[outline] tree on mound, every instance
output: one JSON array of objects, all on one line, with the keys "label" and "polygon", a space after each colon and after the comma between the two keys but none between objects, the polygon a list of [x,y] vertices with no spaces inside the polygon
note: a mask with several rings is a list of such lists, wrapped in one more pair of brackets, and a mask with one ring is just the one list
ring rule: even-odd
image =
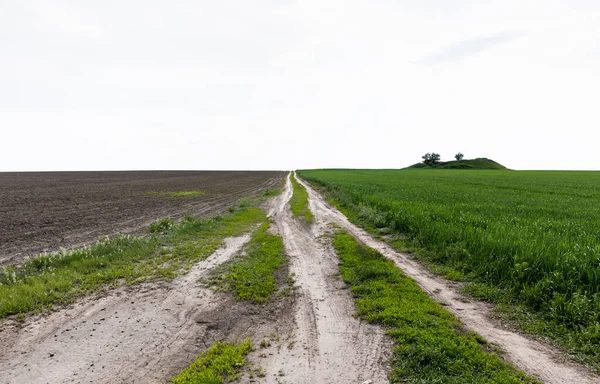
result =
[{"label": "tree on mound", "polygon": [[432,152],[434,153],[426,153],[426,154],[422,156],[423,162],[425,165],[432,166],[438,164],[441,158],[441,157],[438,153]]},{"label": "tree on mound", "polygon": [[460,152],[459,152],[455,155],[455,159],[458,161],[461,161],[464,157],[464,155]]}]

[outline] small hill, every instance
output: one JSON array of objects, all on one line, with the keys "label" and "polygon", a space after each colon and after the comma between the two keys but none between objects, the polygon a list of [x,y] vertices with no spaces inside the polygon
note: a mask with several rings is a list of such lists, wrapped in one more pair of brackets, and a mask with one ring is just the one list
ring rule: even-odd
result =
[{"label": "small hill", "polygon": [[457,161],[440,162],[433,166],[429,166],[422,163],[417,163],[410,166],[405,169],[478,169],[501,170],[506,170],[506,167],[490,159],[484,158],[477,158],[475,159],[469,159]]}]

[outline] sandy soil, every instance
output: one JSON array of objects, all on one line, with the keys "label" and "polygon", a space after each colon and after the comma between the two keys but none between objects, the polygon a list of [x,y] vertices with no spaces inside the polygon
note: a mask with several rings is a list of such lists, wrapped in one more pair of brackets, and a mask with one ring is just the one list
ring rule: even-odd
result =
[{"label": "sandy soil", "polygon": [[289,332],[290,326],[279,331],[277,324],[286,324],[280,312],[291,312],[284,302],[259,308],[250,304],[236,302],[227,294],[219,294],[201,286],[199,282],[211,269],[232,257],[250,237],[227,238],[226,244],[207,260],[196,265],[187,275],[179,277],[171,284],[147,284],[134,289],[117,289],[100,298],[88,298],[72,308],[62,310],[43,317],[29,318],[23,326],[9,319],[0,322],[0,383],[165,383],[193,360],[196,355],[217,340],[253,337],[256,332]]},{"label": "sandy soil", "polygon": [[377,250],[390,259],[409,276],[415,280],[423,290],[461,320],[468,329],[477,332],[489,342],[494,344],[501,348],[505,353],[504,357],[515,366],[549,384],[600,383],[600,377],[594,375],[584,368],[568,361],[564,354],[545,344],[528,338],[504,327],[493,319],[491,311],[494,307],[488,304],[470,300],[460,293],[457,285],[429,272],[417,262],[394,250],[386,244],[373,238],[370,234],[353,224],[340,212],[326,203],[322,197],[304,182],[300,180],[309,192],[309,198],[310,208],[314,215],[318,226],[328,222],[335,223],[348,231],[366,245]]}]

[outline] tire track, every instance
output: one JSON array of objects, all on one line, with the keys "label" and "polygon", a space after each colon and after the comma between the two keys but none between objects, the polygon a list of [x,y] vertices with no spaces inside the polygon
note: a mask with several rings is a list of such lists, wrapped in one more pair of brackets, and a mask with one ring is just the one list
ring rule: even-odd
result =
[{"label": "tire track", "polygon": [[[269,212],[274,220],[274,229],[282,236],[290,262],[290,271],[294,273],[298,288],[295,306],[295,343],[293,348],[273,356],[265,362],[261,362],[269,372],[275,372],[281,369],[285,374],[284,381],[292,383],[362,383],[369,380],[373,383],[387,383],[387,364],[391,349],[391,343],[382,328],[362,322],[353,316],[355,309],[353,301],[345,284],[339,277],[338,258],[329,241],[320,237],[330,231],[324,221],[310,227],[292,216],[287,203],[292,195],[291,184],[288,177],[281,199],[270,206]],[[276,383],[279,379],[266,376],[266,383]]]}]

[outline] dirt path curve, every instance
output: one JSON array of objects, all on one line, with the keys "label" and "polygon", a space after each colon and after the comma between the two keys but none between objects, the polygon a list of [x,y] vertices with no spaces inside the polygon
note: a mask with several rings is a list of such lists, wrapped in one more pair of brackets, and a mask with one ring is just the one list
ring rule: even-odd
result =
[{"label": "dirt path curve", "polygon": [[600,383],[600,377],[594,375],[584,368],[567,361],[565,355],[546,344],[529,339],[518,333],[506,329],[491,319],[492,307],[487,304],[470,300],[461,294],[452,283],[429,272],[418,263],[399,253],[386,244],[373,238],[370,234],[353,224],[340,212],[326,203],[323,198],[303,181],[299,180],[308,190],[310,208],[315,216],[317,226],[321,226],[328,222],[335,223],[348,231],[366,245],[375,249],[390,259],[409,276],[415,280],[423,290],[461,320],[467,328],[476,332],[483,336],[487,341],[497,345],[506,352],[505,358],[515,366],[549,384],[587,384]]},{"label": "dirt path curve", "polygon": [[123,288],[110,292],[100,299],[89,298],[72,308],[66,309],[35,320],[23,327],[5,319],[0,325],[0,383],[162,383],[186,366],[199,351],[206,348],[207,336],[211,330],[223,326],[218,323],[232,324],[231,315],[244,319],[244,313],[235,313],[236,305],[226,305],[230,310],[224,309],[222,297],[205,288],[200,287],[198,282],[209,270],[231,258],[248,240],[250,235],[226,239],[225,245],[206,260],[195,265],[189,273],[179,277],[171,284],[144,284],[131,292]]},{"label": "dirt path curve", "polygon": [[267,372],[282,372],[282,377],[267,377],[265,382],[308,383],[361,383],[365,382],[380,383],[388,383],[386,375],[388,356],[391,350],[391,343],[382,328],[364,323],[354,317],[355,309],[348,289],[338,275],[338,257],[328,241],[319,238],[329,230],[322,220],[310,227],[293,217],[287,203],[292,194],[291,184],[288,178],[280,199],[275,200],[267,211],[274,220],[273,230],[283,237],[286,252],[290,259],[290,272],[294,273],[298,289],[295,305],[295,342],[289,350],[283,349],[266,360],[260,362]]}]

